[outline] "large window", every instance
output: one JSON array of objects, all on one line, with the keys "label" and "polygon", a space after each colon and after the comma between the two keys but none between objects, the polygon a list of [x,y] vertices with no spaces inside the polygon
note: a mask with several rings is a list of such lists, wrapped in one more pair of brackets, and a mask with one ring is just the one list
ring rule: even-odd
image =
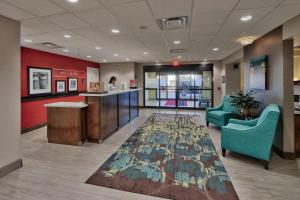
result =
[{"label": "large window", "polygon": [[144,105],[147,107],[154,107],[177,108],[205,108],[212,107],[213,97],[213,75],[212,66],[188,65],[187,67],[183,66],[180,69],[169,66],[161,67],[152,67],[148,66],[144,68],[145,83],[144,90]]}]

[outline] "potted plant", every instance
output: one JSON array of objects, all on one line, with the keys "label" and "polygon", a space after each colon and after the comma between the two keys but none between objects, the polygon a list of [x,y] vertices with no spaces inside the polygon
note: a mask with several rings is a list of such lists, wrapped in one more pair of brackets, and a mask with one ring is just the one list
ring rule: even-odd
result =
[{"label": "potted plant", "polygon": [[243,117],[247,117],[250,116],[251,112],[253,109],[257,109],[260,106],[261,102],[255,100],[253,95],[256,93],[254,91],[250,91],[246,93],[245,93],[242,91],[238,91],[236,94],[230,95],[230,97],[229,101],[231,104],[233,106],[240,112]]}]

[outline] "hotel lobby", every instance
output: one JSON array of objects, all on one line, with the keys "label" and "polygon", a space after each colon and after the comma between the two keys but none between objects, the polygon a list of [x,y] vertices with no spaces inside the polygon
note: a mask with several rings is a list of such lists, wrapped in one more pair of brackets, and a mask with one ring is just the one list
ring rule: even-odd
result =
[{"label": "hotel lobby", "polygon": [[0,111],[0,200],[95,200],[156,200],[160,199],[183,200],[298,200],[300,196],[300,0],[47,0],[0,0],[0,43],[2,47],[0,55],[0,86],[1,96]]}]

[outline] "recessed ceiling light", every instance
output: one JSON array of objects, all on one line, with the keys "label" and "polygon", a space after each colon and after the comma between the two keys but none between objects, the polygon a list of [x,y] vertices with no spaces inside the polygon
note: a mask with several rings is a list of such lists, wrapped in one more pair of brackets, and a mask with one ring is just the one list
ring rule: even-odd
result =
[{"label": "recessed ceiling light", "polygon": [[93,57],[89,55],[85,57],[90,58]]},{"label": "recessed ceiling light", "polygon": [[124,60],[128,61],[131,59],[127,58]]},{"label": "recessed ceiling light", "polygon": [[175,44],[176,44],[176,45],[181,43],[181,41],[177,40],[172,42]]},{"label": "recessed ceiling light", "polygon": [[66,0],[72,3],[76,3],[80,0]]},{"label": "recessed ceiling light", "polygon": [[202,60],[205,62],[208,60],[206,58]]},{"label": "recessed ceiling light", "polygon": [[105,59],[101,60],[104,62],[107,62],[107,60]]},{"label": "recessed ceiling light", "polygon": [[163,64],[160,63],[156,63],[155,65],[159,66]]},{"label": "recessed ceiling light", "polygon": [[148,55],[150,53],[146,52],[143,52],[144,55]]},{"label": "recessed ceiling light", "polygon": [[115,34],[117,34],[121,31],[120,30],[116,28],[113,28],[112,30],[111,28],[111,32]]},{"label": "recessed ceiling light", "polygon": [[120,56],[116,53],[114,53],[113,56],[118,57],[116,56]]},{"label": "recessed ceiling light", "polygon": [[211,50],[215,51],[219,51],[219,48],[216,47]]},{"label": "recessed ceiling light", "polygon": [[247,37],[242,37],[237,40],[237,42],[239,42],[243,45],[248,45],[253,43],[257,38],[256,36],[245,36]]},{"label": "recessed ceiling light", "polygon": [[62,50],[65,52],[69,52],[69,50],[67,49]]},{"label": "recessed ceiling light", "polygon": [[64,34],[64,37],[67,38],[71,38],[73,36],[66,34]]},{"label": "recessed ceiling light", "polygon": [[96,50],[100,50],[102,48],[98,46],[95,47]]},{"label": "recessed ceiling light", "polygon": [[24,39],[24,42],[31,43],[33,41],[29,39]]},{"label": "recessed ceiling light", "polygon": [[242,16],[240,19],[240,20],[246,22],[244,21],[248,21],[252,19],[252,16],[250,15],[244,15],[246,16]]}]

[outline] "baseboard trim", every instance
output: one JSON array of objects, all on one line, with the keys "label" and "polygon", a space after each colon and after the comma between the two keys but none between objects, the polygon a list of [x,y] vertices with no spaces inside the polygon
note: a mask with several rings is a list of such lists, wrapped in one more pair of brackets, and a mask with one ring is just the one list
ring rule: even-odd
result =
[{"label": "baseboard trim", "polygon": [[273,153],[274,152],[282,158],[284,159],[291,160],[295,160],[296,156],[295,153],[291,152],[284,152],[275,146],[273,144],[272,149]]},{"label": "baseboard trim", "polygon": [[0,178],[1,178],[7,175],[17,169],[22,167],[23,166],[22,161],[22,159],[19,159],[5,166],[0,168]]},{"label": "baseboard trim", "polygon": [[36,125],[32,127],[26,128],[21,130],[21,134],[23,134],[37,129],[47,126],[47,123],[43,123],[43,124]]}]

